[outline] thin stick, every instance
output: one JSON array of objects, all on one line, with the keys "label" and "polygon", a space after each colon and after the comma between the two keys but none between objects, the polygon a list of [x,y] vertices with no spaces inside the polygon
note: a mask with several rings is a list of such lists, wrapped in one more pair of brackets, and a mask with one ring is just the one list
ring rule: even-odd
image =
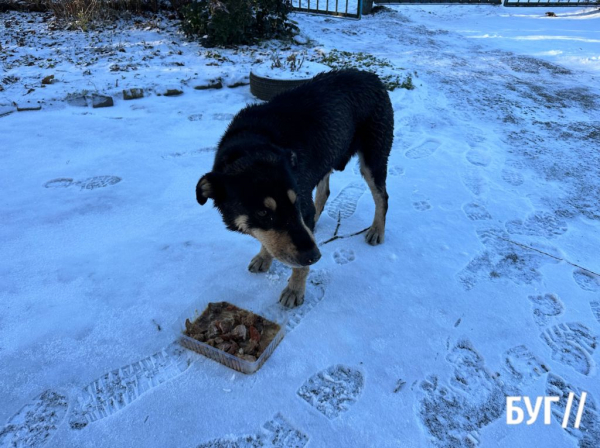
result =
[{"label": "thin stick", "polygon": [[347,235],[336,235],[329,239],[319,244],[322,246],[338,239],[343,239],[352,237],[363,233],[367,231],[370,227],[368,227],[364,229],[354,233]]},{"label": "thin stick", "polygon": [[338,234],[339,229],[341,225],[341,210],[338,214],[338,218],[336,228],[333,236],[337,236]]},{"label": "thin stick", "polygon": [[507,242],[514,244],[523,248],[531,250],[547,256],[559,261],[563,261],[573,266],[583,270],[592,274],[596,276],[600,276],[599,274],[591,270],[574,263],[573,263],[568,260],[555,256],[543,251],[534,248],[521,243],[516,242],[512,240],[501,237],[497,237],[500,239]]}]

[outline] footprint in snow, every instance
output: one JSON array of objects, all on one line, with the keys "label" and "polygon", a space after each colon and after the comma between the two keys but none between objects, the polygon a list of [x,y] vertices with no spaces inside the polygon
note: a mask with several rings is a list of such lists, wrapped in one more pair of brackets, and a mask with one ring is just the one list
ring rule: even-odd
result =
[{"label": "footprint in snow", "polygon": [[0,446],[4,447],[27,448],[37,448],[42,446],[51,439],[57,429],[62,422],[67,412],[68,406],[68,402],[67,397],[51,390],[47,390],[38,396],[31,402],[27,404],[8,420],[7,424],[0,432]]},{"label": "footprint in snow", "polygon": [[405,174],[405,171],[403,167],[397,165],[393,165],[388,167],[388,175],[394,177],[400,176]]},{"label": "footprint in snow", "polygon": [[441,145],[441,141],[434,139],[428,139],[418,145],[407,150],[405,154],[406,157],[414,160],[428,157],[435,153]]},{"label": "footprint in snow", "polygon": [[270,420],[263,425],[263,433],[243,436],[218,438],[198,445],[197,448],[259,448],[263,447],[282,448],[303,448],[310,441],[308,436],[292,426],[279,412]]},{"label": "footprint in snow", "polygon": [[513,169],[506,168],[502,170],[501,176],[503,180],[507,183],[513,186],[519,186],[524,183],[524,179],[523,175],[519,172]]},{"label": "footprint in snow", "polygon": [[491,162],[491,156],[486,152],[480,149],[471,149],[466,153],[466,157],[467,161],[473,165],[477,166],[484,167],[488,166]]},{"label": "footprint in snow", "polygon": [[430,203],[428,199],[423,195],[418,193],[412,195],[411,200],[412,198],[412,205],[414,209],[421,212],[429,210],[432,208]]},{"label": "footprint in snow", "polygon": [[574,323],[564,323],[553,326],[544,331],[540,336],[545,343],[552,349],[552,359],[572,368],[583,375],[589,375],[593,369],[594,363],[592,356],[597,344],[597,339],[585,325],[576,322]]},{"label": "footprint in snow", "polygon": [[297,392],[299,396],[329,419],[334,419],[344,412],[348,411],[351,406],[356,402],[364,387],[364,378],[362,373],[358,370],[354,368],[341,365],[336,365],[315,374],[304,383]]},{"label": "footprint in snow", "polygon": [[428,201],[424,200],[422,201],[417,201],[412,203],[413,208],[418,211],[426,211],[431,209],[431,205]]},{"label": "footprint in snow", "polygon": [[421,398],[417,406],[418,415],[430,436],[434,445],[439,447],[472,448],[479,444],[479,430],[503,416],[505,405],[505,393],[501,382],[486,370],[483,359],[468,340],[462,340],[457,343],[446,358],[453,370],[449,383],[445,385],[433,374],[419,384]]},{"label": "footprint in snow", "polygon": [[360,199],[366,190],[366,184],[363,182],[353,182],[346,186],[338,195],[334,200],[327,203],[325,210],[331,218],[337,221],[338,218],[345,219],[349,218],[355,213],[359,199]]},{"label": "footprint in snow", "polygon": [[194,156],[206,154],[216,152],[217,148],[215,147],[203,147],[194,150],[181,152],[175,152],[167,154],[162,156],[163,159],[177,158],[187,156]]},{"label": "footprint in snow", "polygon": [[539,326],[544,326],[549,322],[550,318],[558,316],[564,312],[564,306],[560,299],[555,294],[544,294],[546,295],[529,296],[529,300],[531,301],[534,309],[534,319]]},{"label": "footprint in snow", "polygon": [[575,423],[577,412],[579,408],[583,391],[579,388],[567,383],[564,379],[557,375],[550,373],[547,378],[545,395],[550,396],[559,397],[559,402],[552,404],[551,411],[558,424],[562,426],[565,411],[570,393],[574,394],[570,415],[567,426],[564,430],[571,436],[577,439],[579,448],[590,448],[600,446],[600,413],[592,395],[588,393],[584,405],[584,411],[582,414],[579,428],[575,429]]},{"label": "footprint in snow", "polygon": [[[488,224],[485,220],[477,231],[477,235],[484,246],[485,250],[476,255],[462,270],[457,273],[458,280],[462,283],[466,290],[470,290],[478,283],[482,281],[493,281],[508,279],[518,284],[530,284],[541,281],[543,277],[539,270],[543,265],[554,261],[550,258],[537,252],[511,243],[509,234],[494,224]],[[544,247],[545,252],[555,253],[554,247]]]},{"label": "footprint in snow", "polygon": [[545,363],[534,354],[524,345],[519,345],[506,351],[503,356],[504,364],[504,368],[508,373],[508,378],[510,378],[510,382],[516,386],[527,385],[531,384],[541,376],[550,370]]},{"label": "footprint in snow", "polygon": [[539,236],[550,239],[564,234],[568,229],[567,224],[564,220],[552,213],[544,212],[535,212],[527,217],[525,220],[515,220],[507,222],[505,226],[508,233],[530,236]]},{"label": "footprint in snow", "polygon": [[333,257],[336,263],[340,265],[344,265],[352,262],[355,260],[355,256],[354,252],[350,249],[349,249],[342,248],[338,249],[334,252]]},{"label": "footprint in snow", "polygon": [[575,281],[581,289],[592,292],[596,292],[600,290],[600,278],[589,272],[579,269],[578,269],[573,272],[573,277]]},{"label": "footprint in snow", "polygon": [[480,169],[475,167],[473,167],[464,170],[461,174],[461,180],[464,186],[473,194],[477,196],[480,196],[487,192],[488,186],[487,182],[482,175]]},{"label": "footprint in snow", "polygon": [[600,301],[591,301],[590,304],[591,309],[594,316],[596,320],[600,323]]},{"label": "footprint in snow", "polygon": [[469,219],[474,221],[483,220],[490,220],[492,217],[486,208],[482,205],[472,202],[474,203],[469,203],[465,204],[462,208],[464,213]]},{"label": "footprint in snow", "polygon": [[88,178],[82,181],[76,181],[71,178],[59,178],[48,181],[44,185],[45,188],[65,188],[73,186],[77,186],[86,190],[92,190],[118,184],[122,179],[116,176],[93,176],[95,177]]},{"label": "footprint in snow", "polygon": [[129,365],[111,371],[84,387],[77,397],[70,414],[69,423],[72,429],[82,429],[90,423],[106,418],[125,408],[145,393],[185,372],[196,358],[196,355],[182,347],[177,343],[172,343],[164,349],[148,357]]}]

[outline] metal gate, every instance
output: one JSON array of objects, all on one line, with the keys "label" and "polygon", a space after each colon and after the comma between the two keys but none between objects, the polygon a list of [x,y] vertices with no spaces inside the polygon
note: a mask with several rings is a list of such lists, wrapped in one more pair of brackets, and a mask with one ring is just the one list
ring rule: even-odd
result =
[{"label": "metal gate", "polygon": [[568,7],[597,6],[600,6],[600,1],[596,0],[504,0],[504,6],[507,7]]},{"label": "metal gate", "polygon": [[445,5],[458,4],[488,4],[501,5],[503,0],[376,0],[377,4],[395,5],[410,4],[441,4]]},{"label": "metal gate", "polygon": [[300,12],[349,18],[360,19],[361,17],[363,0],[291,0],[293,11]]}]

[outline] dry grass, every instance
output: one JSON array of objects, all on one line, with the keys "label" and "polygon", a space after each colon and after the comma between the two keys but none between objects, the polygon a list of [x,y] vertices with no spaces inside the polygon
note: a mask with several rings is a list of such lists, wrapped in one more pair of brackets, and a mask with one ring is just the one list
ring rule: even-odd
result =
[{"label": "dry grass", "polygon": [[78,29],[86,31],[109,21],[114,20],[124,13],[130,13],[139,14],[145,11],[159,12],[160,7],[159,0],[44,0],[48,9],[53,12],[57,19],[65,23],[66,27],[70,29]]}]

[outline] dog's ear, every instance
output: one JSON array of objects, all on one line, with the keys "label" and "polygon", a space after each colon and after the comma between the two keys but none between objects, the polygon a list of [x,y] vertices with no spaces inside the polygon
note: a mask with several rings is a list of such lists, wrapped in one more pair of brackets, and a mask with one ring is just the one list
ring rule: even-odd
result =
[{"label": "dog's ear", "polygon": [[208,199],[220,199],[223,195],[223,189],[221,175],[213,172],[210,172],[201,177],[201,178],[198,182],[196,188],[196,199],[200,205],[204,205]]}]

